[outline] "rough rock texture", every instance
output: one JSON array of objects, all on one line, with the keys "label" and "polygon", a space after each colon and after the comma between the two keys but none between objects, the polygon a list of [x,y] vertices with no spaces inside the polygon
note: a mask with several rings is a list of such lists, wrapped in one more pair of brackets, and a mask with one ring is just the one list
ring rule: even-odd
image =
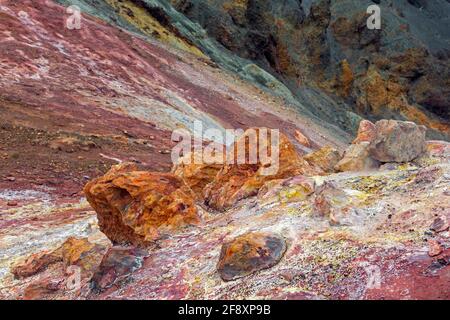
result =
[{"label": "rough rock texture", "polygon": [[406,122],[391,120],[381,120],[376,123],[376,134],[374,139],[370,142],[369,151],[371,157],[382,162],[408,162],[417,158],[425,152],[426,148],[426,143],[425,138],[426,128],[423,126],[418,126],[411,122]]},{"label": "rough rock texture", "polygon": [[364,120],[360,122],[358,131],[356,139],[351,143],[356,144],[363,142],[370,142],[375,139],[376,133],[376,126],[371,122],[367,120]]},{"label": "rough rock texture", "polygon": [[130,171],[129,164],[115,166],[104,176],[89,182],[84,190],[88,200],[98,214],[98,221],[101,231],[106,234],[113,243],[143,245],[152,241],[159,237],[158,229],[162,228],[171,229],[178,229],[188,225],[199,223],[200,219],[197,212],[192,191],[178,178],[172,174],[155,173],[139,171]]},{"label": "rough rock texture", "polygon": [[379,167],[379,162],[371,157],[369,150],[370,142],[362,142],[361,143],[355,144],[350,145],[345,152],[343,157],[336,165],[334,170],[342,172],[347,171],[358,171],[371,170],[375,169]]},{"label": "rough rock texture", "polygon": [[[221,211],[231,207],[240,200],[257,194],[259,190],[267,181],[281,179],[291,177],[302,174],[310,175],[316,172],[308,163],[299,156],[294,146],[284,134],[280,133],[279,138],[279,157],[277,167],[273,166],[275,170],[273,174],[263,173],[268,167],[259,156],[261,148],[270,144],[272,138],[271,134],[265,135],[259,135],[259,129],[249,129],[240,137],[230,149],[226,159],[234,159],[234,164],[225,165],[219,172],[214,181],[209,184],[205,190],[205,202],[210,208]],[[237,163],[239,154],[244,155],[245,150],[245,154],[246,164]],[[250,154],[258,155],[253,164],[250,161]],[[256,137],[258,143],[256,148],[253,148],[250,141],[254,142]],[[239,146],[244,146],[245,143],[245,149]],[[271,147],[267,149],[271,151]]]},{"label": "rough rock texture", "polygon": [[[448,137],[448,1],[379,1],[382,9],[382,31],[369,31],[365,26],[368,0],[238,1],[207,0],[172,1],[178,12],[165,0],[116,1],[56,0],[66,5],[77,4],[83,10],[81,30],[64,29],[65,8],[50,0],[2,0],[0,10],[0,299],[450,299],[450,231],[430,228],[438,217],[449,222],[449,150]],[[413,121],[428,126],[427,153],[409,163],[389,163],[390,170],[350,172],[303,178],[277,189],[285,179],[267,181],[276,187],[260,198],[248,198],[223,213],[202,210],[203,224],[163,235],[149,251],[147,260],[135,253],[114,260],[96,279],[104,287],[92,285],[90,272],[82,272],[81,283],[74,289],[71,285],[71,269],[59,258],[25,279],[15,279],[10,268],[39,252],[52,253],[71,237],[88,239],[90,243],[106,248],[112,244],[99,229],[96,213],[82,195],[82,187],[94,177],[102,176],[115,163],[131,161],[152,172],[169,172],[173,164],[170,160],[171,130],[178,128],[192,129],[192,122],[200,119],[207,129],[263,127],[281,128],[302,155],[329,145],[342,152],[356,132],[362,116],[374,122],[382,118]],[[254,231],[283,235],[288,245],[283,258],[274,266],[224,283],[216,269],[223,241]],[[309,186],[312,179],[319,193],[322,185],[330,181],[345,194],[346,202],[330,209],[333,215],[315,215],[313,194],[296,196],[297,184]],[[70,240],[76,266],[101,256],[89,243]],[[368,287],[372,268],[380,271],[379,287]],[[304,146],[294,138],[297,130],[310,140],[310,147]],[[248,42],[227,31],[235,24]],[[439,244],[430,258],[429,242]],[[237,44],[228,50],[218,41]]]},{"label": "rough rock texture", "polygon": [[305,155],[303,158],[310,164],[318,167],[324,171],[329,173],[334,172],[334,168],[341,159],[341,155],[338,150],[330,146],[326,146],[317,151],[310,154]]},{"label": "rough rock texture", "polygon": [[181,178],[187,186],[193,190],[199,200],[204,200],[204,190],[206,186],[214,180],[217,174],[222,168],[224,164],[209,164],[204,162],[202,156],[202,152],[198,153],[191,153],[179,159],[179,163],[175,164],[172,170],[173,174]]},{"label": "rough rock texture", "polygon": [[141,267],[145,256],[147,256],[147,252],[142,249],[130,247],[112,247],[105,254],[96,272],[93,276],[91,282],[91,287],[94,291],[99,292],[109,288],[118,282],[125,280],[135,271]]},{"label": "rough rock texture", "polygon": [[81,267],[83,271],[91,273],[97,268],[107,248],[103,245],[97,244],[91,242],[86,238],[80,238],[70,237],[61,245],[61,254],[63,262],[66,267],[75,266]]},{"label": "rough rock texture", "polygon": [[275,199],[280,203],[298,202],[299,201],[304,200],[309,196],[314,193],[315,187],[315,182],[313,179],[303,176],[296,176],[291,178],[278,180],[272,180],[265,183],[263,187],[259,190],[258,195],[258,199],[261,203],[265,203],[265,199],[269,199],[273,200],[274,197],[278,197]]},{"label": "rough rock texture", "polygon": [[348,206],[351,202],[351,199],[347,193],[343,190],[337,187],[335,183],[331,181],[332,182],[326,182],[322,185],[316,189],[314,200],[313,209],[315,214],[319,216],[326,217],[332,224],[336,224],[340,223],[340,216],[345,215],[348,210]]},{"label": "rough rock texture", "polygon": [[32,255],[25,260],[21,263],[13,267],[12,272],[16,278],[24,278],[29,277],[38,273],[44,270],[49,266],[62,260],[62,257],[56,252],[41,252]]},{"label": "rough rock texture", "polygon": [[287,248],[285,240],[281,237],[275,234],[254,232],[245,234],[223,244],[221,251],[217,269],[222,279],[226,281],[229,281],[244,277],[250,274],[276,265],[283,256]]}]

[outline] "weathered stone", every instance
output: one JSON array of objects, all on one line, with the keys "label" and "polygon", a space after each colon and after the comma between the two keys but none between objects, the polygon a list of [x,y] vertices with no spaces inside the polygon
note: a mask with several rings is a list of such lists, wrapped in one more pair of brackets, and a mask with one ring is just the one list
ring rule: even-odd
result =
[{"label": "weathered stone", "polygon": [[430,227],[431,230],[438,233],[443,232],[449,229],[449,224],[448,220],[446,216],[440,216],[442,217],[437,217],[433,222]]},{"label": "weathered stone", "polygon": [[87,238],[80,238],[70,237],[65,241],[61,247],[61,251],[62,259],[66,267],[74,265],[81,267],[83,271],[92,272],[99,265],[106,250],[106,247],[89,242]]},{"label": "weathered stone", "polygon": [[172,172],[183,180],[187,186],[191,188],[200,200],[204,198],[204,188],[215,179],[216,176],[223,166],[223,164],[210,164],[204,163],[202,157],[202,153],[190,153],[179,159],[178,163],[174,165]]},{"label": "weathered stone", "polygon": [[362,142],[358,144],[353,144],[348,147],[344,154],[344,157],[339,161],[335,167],[335,170],[340,172],[351,171],[361,171],[375,169],[379,167],[379,163],[377,161],[370,157],[368,147],[369,149],[369,142]]},{"label": "weathered stone", "polygon": [[[248,161],[244,164],[236,163],[224,166],[217,175],[215,180],[205,188],[205,203],[210,207],[216,210],[223,211],[232,206],[240,200],[251,196],[255,196],[263,185],[268,181],[287,178],[299,175],[312,175],[318,172],[299,156],[292,144],[284,134],[280,133],[279,140],[279,159],[278,163],[274,163],[272,169],[276,169],[273,174],[268,174],[263,171],[268,170],[268,165],[262,162],[259,157],[253,164]],[[247,161],[254,150],[257,155],[262,146],[270,145],[271,138],[270,131],[268,136],[257,140],[259,145],[254,149],[250,150],[252,146],[248,142],[254,132],[258,138],[259,129],[254,129],[254,131],[247,130],[239,139],[231,149],[233,159],[237,160],[238,148],[245,143],[245,154]],[[230,154],[226,155],[229,159]]]},{"label": "weathered stone", "polygon": [[304,155],[304,159],[311,165],[316,166],[320,168],[325,172],[329,173],[334,172],[334,168],[341,159],[341,155],[338,150],[329,146],[326,146],[317,151],[316,151],[305,156]]},{"label": "weathered stone", "polygon": [[103,176],[88,183],[84,190],[88,200],[97,213],[100,230],[115,244],[126,244],[145,245],[159,237],[157,232],[161,229],[171,230],[178,229],[185,226],[199,223],[199,219],[194,201],[195,196],[182,180],[172,174],[156,173],[138,171],[126,172],[131,167],[126,168],[122,165],[114,168]]},{"label": "weathered stone", "polygon": [[53,295],[60,290],[60,282],[53,279],[46,278],[32,283],[25,288],[23,296],[24,300],[40,300],[49,299],[49,297]]},{"label": "weathered stone", "polygon": [[144,259],[148,254],[145,250],[131,247],[111,247],[104,256],[97,271],[95,273],[91,281],[91,287],[95,292],[100,292],[112,286],[116,283],[124,280],[128,277],[135,271],[141,267]]},{"label": "weathered stone", "polygon": [[55,263],[63,261],[59,252],[55,251],[50,252],[45,251],[30,255],[25,261],[15,266],[11,270],[12,274],[18,279],[21,279],[32,276],[45,270],[49,266]]},{"label": "weathered stone", "polygon": [[224,281],[229,281],[244,277],[261,270],[269,268],[277,264],[283,256],[286,250],[286,242],[282,237],[271,233],[254,232],[248,233],[238,237],[227,243],[223,244],[217,269],[221,277]]},{"label": "weathered stone", "polygon": [[345,214],[345,207],[349,204],[350,200],[347,194],[342,190],[336,187],[335,183],[331,182],[326,182],[316,189],[315,196],[313,204],[313,211],[316,215],[328,218],[331,224],[339,224],[341,216]]},{"label": "weathered stone", "polygon": [[375,124],[367,120],[362,120],[359,125],[359,127],[356,139],[351,143],[355,144],[358,144],[362,142],[370,142],[375,139],[376,133],[376,129]]},{"label": "weathered stone", "polygon": [[422,126],[417,126],[416,123],[391,120],[381,120],[376,123],[376,135],[370,144],[369,148],[369,152],[372,158],[382,162],[408,162],[414,160],[426,151],[426,146],[425,139],[426,127]]},{"label": "weathered stone", "polygon": [[443,251],[443,249],[441,245],[438,241],[434,240],[429,240],[428,243],[429,248],[428,253],[430,257],[434,257],[440,255]]}]

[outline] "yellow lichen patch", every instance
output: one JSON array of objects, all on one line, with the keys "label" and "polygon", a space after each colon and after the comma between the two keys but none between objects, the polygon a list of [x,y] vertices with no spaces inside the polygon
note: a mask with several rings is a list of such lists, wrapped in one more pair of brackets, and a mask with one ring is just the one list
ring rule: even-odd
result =
[{"label": "yellow lichen patch", "polygon": [[106,2],[112,6],[125,20],[139,29],[145,34],[177,48],[194,54],[205,59],[207,57],[196,47],[160,23],[144,8],[128,0],[124,0],[120,1],[116,0],[106,0]]}]

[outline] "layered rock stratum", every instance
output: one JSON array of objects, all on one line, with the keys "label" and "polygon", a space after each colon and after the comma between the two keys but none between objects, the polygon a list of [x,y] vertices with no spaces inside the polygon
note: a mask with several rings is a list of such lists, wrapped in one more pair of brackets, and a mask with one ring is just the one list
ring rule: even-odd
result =
[{"label": "layered rock stratum", "polygon": [[[450,233],[449,56],[448,1],[358,1],[312,0],[305,1],[103,0],[0,0],[0,299],[450,299]],[[281,171],[277,176],[260,176],[263,165],[180,165],[171,161],[172,131],[179,128],[193,131],[194,122],[202,122],[204,129],[255,128],[280,128],[282,138]],[[366,29],[366,8],[378,2],[382,10],[382,30]],[[78,7],[82,11],[80,29],[67,29],[67,20]]]}]

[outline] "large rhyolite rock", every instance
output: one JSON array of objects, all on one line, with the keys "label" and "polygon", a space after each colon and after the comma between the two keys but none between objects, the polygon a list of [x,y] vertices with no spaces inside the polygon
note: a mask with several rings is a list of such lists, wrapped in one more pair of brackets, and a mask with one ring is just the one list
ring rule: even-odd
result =
[{"label": "large rhyolite rock", "polygon": [[340,161],[341,155],[338,150],[330,146],[326,146],[318,150],[303,157],[310,164],[318,167],[324,171],[324,172],[329,173],[334,172],[334,168],[336,164]]},{"label": "large rhyolite rock", "polygon": [[178,229],[185,226],[199,223],[199,218],[194,200],[195,196],[190,188],[186,186],[181,179],[170,173],[156,173],[140,171],[128,171],[135,169],[126,164],[114,167],[102,177],[96,179],[88,183],[84,189],[87,199],[97,213],[99,226],[102,232],[115,244],[126,244],[145,245],[159,237],[159,229],[171,230]]},{"label": "large rhyolite rock", "polygon": [[[284,134],[279,133],[279,155],[278,160],[271,168],[276,170],[270,173],[266,172],[269,166],[258,157],[256,163],[248,163],[243,164],[236,162],[239,147],[245,145],[245,155],[247,160],[252,151],[258,154],[262,147],[270,143],[271,139],[270,133],[266,138],[258,139],[258,144],[256,150],[250,150],[251,146],[248,142],[252,132],[248,129],[236,142],[226,157],[230,160],[230,153],[234,154],[231,158],[235,159],[234,163],[225,165],[218,173],[214,181],[205,188],[205,203],[210,207],[216,210],[222,211],[232,206],[240,200],[257,194],[261,187],[267,182],[272,180],[283,179],[299,175],[312,175],[318,172],[299,156],[293,145]],[[256,133],[259,133],[259,129],[254,129]]]},{"label": "large rhyolite rock", "polygon": [[177,163],[173,166],[172,172],[183,180],[187,186],[191,188],[196,195],[198,199],[203,199],[203,192],[205,187],[214,180],[217,174],[223,166],[223,164],[211,163],[207,163],[204,161],[202,153],[198,152],[196,153],[192,152],[179,159]]},{"label": "large rhyolite rock", "polygon": [[269,268],[277,264],[283,256],[286,250],[286,243],[283,237],[270,233],[255,232],[248,233],[238,237],[227,243],[223,244],[218,264],[217,269],[221,277],[224,281],[231,281],[248,275],[260,270]]},{"label": "large rhyolite rock", "polygon": [[336,165],[334,170],[342,172],[349,171],[361,171],[375,169],[379,167],[379,163],[369,155],[369,142],[362,142],[358,144],[353,144],[348,147],[344,154],[344,156]]},{"label": "large rhyolite rock", "polygon": [[374,139],[370,142],[369,151],[370,155],[375,159],[382,162],[408,162],[414,160],[426,151],[426,142],[425,137],[426,131],[426,127],[416,125],[415,123],[402,121],[388,120],[381,120],[376,123],[376,134]]}]

